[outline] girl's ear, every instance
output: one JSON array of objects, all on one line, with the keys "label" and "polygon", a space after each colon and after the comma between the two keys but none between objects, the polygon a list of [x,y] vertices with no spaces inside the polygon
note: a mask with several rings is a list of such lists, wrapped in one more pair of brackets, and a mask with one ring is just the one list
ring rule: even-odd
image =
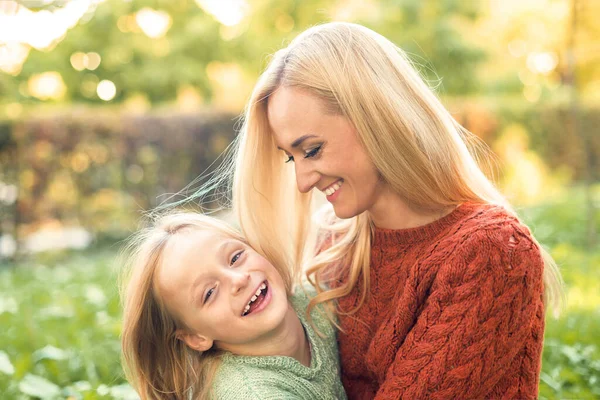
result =
[{"label": "girl's ear", "polygon": [[177,330],[176,335],[177,339],[183,341],[186,345],[192,349],[203,352],[209,350],[213,345],[213,340],[199,334],[190,333],[186,331],[182,330]]}]

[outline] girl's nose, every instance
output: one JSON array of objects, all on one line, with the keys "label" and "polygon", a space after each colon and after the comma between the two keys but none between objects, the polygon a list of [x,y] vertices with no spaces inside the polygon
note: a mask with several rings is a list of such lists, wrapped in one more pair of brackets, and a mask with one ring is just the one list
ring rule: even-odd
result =
[{"label": "girl's nose", "polygon": [[243,272],[232,270],[231,273],[231,282],[232,294],[237,294],[247,287],[250,281],[250,274],[247,272]]}]

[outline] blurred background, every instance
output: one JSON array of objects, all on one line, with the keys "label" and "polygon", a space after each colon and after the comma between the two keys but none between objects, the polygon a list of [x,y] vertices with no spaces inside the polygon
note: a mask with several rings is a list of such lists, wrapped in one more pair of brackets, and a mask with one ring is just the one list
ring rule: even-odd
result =
[{"label": "blurred background", "polygon": [[600,251],[598,244],[600,212],[600,0],[303,0],[58,0],[22,1],[0,0],[0,5],[0,285],[0,391],[3,399],[50,398],[137,398],[122,376],[119,358],[120,311],[116,283],[116,258],[125,238],[136,229],[143,211],[153,208],[209,170],[235,136],[241,113],[255,81],[273,53],[310,25],[335,20],[361,23],[383,34],[405,50],[457,120],[480,137],[496,152],[494,178],[560,265],[566,284],[567,307],[559,320],[548,317],[539,396],[546,399],[600,399]]}]

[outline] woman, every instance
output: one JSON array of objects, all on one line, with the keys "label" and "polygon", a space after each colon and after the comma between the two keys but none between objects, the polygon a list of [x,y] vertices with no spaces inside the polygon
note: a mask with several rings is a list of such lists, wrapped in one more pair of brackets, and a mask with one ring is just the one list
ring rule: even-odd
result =
[{"label": "woman", "polygon": [[[310,306],[322,303],[335,305],[341,329],[339,338],[343,383],[350,399],[537,398],[546,306],[558,307],[562,284],[556,265],[518,218],[507,201],[481,171],[467,145],[477,145],[472,135],[455,122],[399,49],[388,40],[363,26],[345,23],[331,23],[309,29],[276,54],[257,83],[247,108],[244,125],[238,140],[233,185],[233,205],[242,230],[261,254],[285,264],[296,277],[304,260],[319,293]],[[320,228],[320,254],[312,259],[303,257],[313,231]],[[328,202],[315,222],[310,216],[322,192]]]}]

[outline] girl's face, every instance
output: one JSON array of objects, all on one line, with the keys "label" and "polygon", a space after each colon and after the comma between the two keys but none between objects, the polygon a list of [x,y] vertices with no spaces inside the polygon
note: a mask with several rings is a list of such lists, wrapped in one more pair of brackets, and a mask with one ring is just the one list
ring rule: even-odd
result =
[{"label": "girl's face", "polygon": [[184,322],[189,329],[178,331],[178,337],[196,350],[204,351],[212,347],[213,343],[219,348],[237,353],[247,353],[249,349],[254,351],[262,343],[267,343],[269,338],[283,323],[286,313],[294,311],[288,304],[284,282],[273,265],[247,245],[237,240],[221,236],[211,231],[190,229],[177,234],[169,242],[164,250],[162,261],[155,278],[155,284],[168,309]]},{"label": "girl's face", "polygon": [[294,162],[298,190],[304,193],[316,188],[325,194],[328,201],[332,203],[336,215],[341,218],[350,218],[373,208],[384,190],[385,185],[380,178],[375,167],[359,142],[356,130],[344,116],[327,114],[320,99],[297,88],[280,87],[268,100],[268,119],[278,147],[287,154],[289,162]]}]

